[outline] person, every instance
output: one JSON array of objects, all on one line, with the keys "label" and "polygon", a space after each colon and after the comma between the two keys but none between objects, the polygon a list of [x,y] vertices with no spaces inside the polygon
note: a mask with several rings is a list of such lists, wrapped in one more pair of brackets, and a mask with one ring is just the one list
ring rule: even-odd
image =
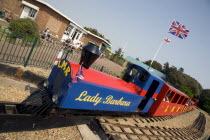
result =
[{"label": "person", "polygon": [[65,39],[65,46],[68,46],[66,47],[71,49],[72,45],[72,41],[69,37],[66,41]]},{"label": "person", "polygon": [[46,38],[47,42],[49,40],[50,36],[50,31],[48,27],[44,32],[44,38]]}]

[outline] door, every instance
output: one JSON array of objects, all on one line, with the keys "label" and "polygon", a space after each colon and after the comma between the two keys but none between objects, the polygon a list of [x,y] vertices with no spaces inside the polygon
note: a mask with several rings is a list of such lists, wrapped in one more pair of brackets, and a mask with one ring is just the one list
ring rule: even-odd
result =
[{"label": "door", "polygon": [[71,36],[70,36],[72,32],[73,28],[73,26],[69,24],[65,31],[64,32],[64,33],[61,40],[63,42],[68,39],[71,39]]},{"label": "door", "polygon": [[143,110],[147,104],[149,100],[153,95],[157,89],[160,83],[156,80],[153,80],[153,81],[148,90],[144,98],[140,104],[139,107],[142,111]]},{"label": "door", "polygon": [[76,30],[72,35],[72,40],[74,40],[78,32],[77,28]]}]

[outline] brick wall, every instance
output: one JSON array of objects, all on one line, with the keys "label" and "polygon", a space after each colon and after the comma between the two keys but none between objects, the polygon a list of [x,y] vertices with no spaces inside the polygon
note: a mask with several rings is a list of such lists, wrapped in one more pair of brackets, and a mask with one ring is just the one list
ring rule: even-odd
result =
[{"label": "brick wall", "polygon": [[35,20],[38,24],[41,32],[47,28],[49,28],[52,34],[54,35],[58,35],[60,39],[61,38],[62,38],[64,32],[69,23],[69,21],[65,18],[54,11],[48,7],[43,4],[40,3],[32,0],[24,0],[26,1],[38,7],[39,7],[39,11],[37,15],[36,16]]},{"label": "brick wall", "polygon": [[90,41],[96,43],[94,44],[100,47],[100,45],[101,45],[103,41],[97,38],[96,37],[89,34],[88,34],[81,40],[84,44],[85,45]]},{"label": "brick wall", "polygon": [[23,8],[21,3],[23,2],[20,0],[0,0],[0,11],[5,11],[3,10],[11,11],[12,13],[12,17],[15,19],[19,18],[22,12],[22,8]]}]

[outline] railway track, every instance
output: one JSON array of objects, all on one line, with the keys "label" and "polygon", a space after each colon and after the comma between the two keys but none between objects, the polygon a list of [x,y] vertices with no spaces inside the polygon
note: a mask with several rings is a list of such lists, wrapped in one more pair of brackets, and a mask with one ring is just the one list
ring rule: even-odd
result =
[{"label": "railway track", "polygon": [[[169,128],[156,126],[148,125],[149,122],[150,123],[154,121],[163,121],[164,119],[170,119],[170,115],[168,118],[167,117],[155,118],[139,118],[135,117],[125,118],[127,117],[120,118],[102,117],[98,117],[99,122],[106,134],[112,139],[116,140],[120,139],[127,140],[125,139],[145,140],[149,139],[149,140],[153,139],[164,140],[172,139],[181,140],[195,140],[202,136],[204,132],[206,121],[205,115],[201,112],[199,115],[192,125],[186,127],[180,128]],[[144,123],[148,123],[147,124],[147,125],[144,125]]]}]

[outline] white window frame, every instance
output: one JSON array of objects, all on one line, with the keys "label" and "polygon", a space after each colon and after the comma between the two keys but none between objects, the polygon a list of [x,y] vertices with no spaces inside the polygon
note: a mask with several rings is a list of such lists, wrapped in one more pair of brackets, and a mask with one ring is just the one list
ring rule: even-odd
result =
[{"label": "white window frame", "polygon": [[[28,13],[27,17],[33,19],[35,19],[37,14],[39,10],[39,7],[36,6],[25,1],[22,1],[23,6],[24,4],[23,11],[25,7],[28,7],[30,10]],[[22,17],[22,14],[21,15]]]},{"label": "white window frame", "polygon": [[22,4],[36,10],[39,11],[39,7],[36,6],[25,1],[22,1]]}]

